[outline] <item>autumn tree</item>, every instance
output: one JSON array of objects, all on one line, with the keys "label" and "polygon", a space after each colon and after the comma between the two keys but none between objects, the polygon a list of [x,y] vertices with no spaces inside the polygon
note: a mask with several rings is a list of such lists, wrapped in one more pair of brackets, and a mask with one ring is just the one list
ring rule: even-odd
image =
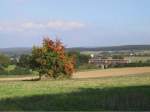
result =
[{"label": "autumn tree", "polygon": [[57,79],[55,78],[64,77],[71,77],[71,76],[74,71],[74,58],[66,53],[65,50],[64,46],[61,41],[57,39],[54,41],[48,38],[44,38],[43,41],[43,43],[41,47],[33,47],[32,51],[31,62],[31,67],[39,71],[39,73],[40,79],[43,74],[44,74],[48,76]]}]

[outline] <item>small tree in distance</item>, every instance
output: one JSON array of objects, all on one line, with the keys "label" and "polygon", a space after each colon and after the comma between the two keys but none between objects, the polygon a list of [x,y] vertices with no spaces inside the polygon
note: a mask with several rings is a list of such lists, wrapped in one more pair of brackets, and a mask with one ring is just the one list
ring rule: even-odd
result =
[{"label": "small tree in distance", "polygon": [[68,78],[71,77],[71,76],[74,71],[74,60],[73,56],[69,56],[65,51],[65,50],[64,46],[61,41],[57,39],[54,41],[47,37],[43,39],[43,43],[41,47],[33,47],[32,51],[31,62],[31,67],[34,69],[38,70],[39,73],[39,77],[41,80],[41,76],[44,74],[52,78],[66,77]]}]

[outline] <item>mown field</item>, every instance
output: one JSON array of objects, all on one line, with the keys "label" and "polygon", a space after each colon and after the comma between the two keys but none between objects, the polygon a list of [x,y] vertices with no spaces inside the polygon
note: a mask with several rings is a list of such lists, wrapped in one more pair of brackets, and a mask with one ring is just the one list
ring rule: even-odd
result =
[{"label": "mown field", "polygon": [[73,76],[73,78],[89,78],[104,77],[109,77],[122,76],[134,74],[137,74],[150,73],[150,67],[128,67],[124,68],[115,68],[103,69],[99,70],[101,69],[90,70],[86,71],[88,70],[76,72]]},{"label": "mown field", "polygon": [[1,81],[0,84],[0,110],[56,110],[150,110],[150,73],[146,73],[144,74],[124,76],[102,78],[84,79],[57,80],[37,81]]}]

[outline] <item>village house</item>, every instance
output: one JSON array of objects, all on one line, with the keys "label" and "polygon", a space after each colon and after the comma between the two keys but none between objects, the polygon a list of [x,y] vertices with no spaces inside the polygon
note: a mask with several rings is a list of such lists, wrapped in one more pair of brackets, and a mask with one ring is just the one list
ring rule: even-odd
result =
[{"label": "village house", "polygon": [[129,62],[129,60],[123,59],[114,59],[111,57],[103,58],[100,56],[99,55],[95,56],[92,54],[91,53],[91,58],[89,60],[90,65],[91,64],[95,64],[95,65],[100,67],[103,68],[108,68],[110,66],[123,65],[130,63]]}]

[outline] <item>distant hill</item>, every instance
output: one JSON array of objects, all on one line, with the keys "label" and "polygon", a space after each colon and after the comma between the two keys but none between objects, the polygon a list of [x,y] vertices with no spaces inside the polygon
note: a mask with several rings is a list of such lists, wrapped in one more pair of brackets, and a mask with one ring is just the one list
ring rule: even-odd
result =
[{"label": "distant hill", "polygon": [[126,45],[122,46],[117,46],[103,47],[83,47],[69,48],[66,50],[71,51],[81,51],[79,52],[84,51],[113,51],[128,50],[150,50],[150,45]]},{"label": "distant hill", "polygon": [[[150,50],[150,45],[126,45],[122,46],[118,46],[102,47],[78,47],[70,48],[66,48],[67,51],[80,51],[78,52],[85,51],[113,51],[128,50]],[[0,48],[0,53],[3,53],[8,55],[11,56],[18,55],[16,56],[23,54],[27,54],[31,53],[31,48],[27,48],[23,47],[25,48]]]},{"label": "distant hill", "polygon": [[22,54],[27,54],[31,53],[31,48],[27,48],[25,47],[23,48],[0,48],[0,53],[2,53],[10,56],[14,56],[14,55],[18,56]]}]

